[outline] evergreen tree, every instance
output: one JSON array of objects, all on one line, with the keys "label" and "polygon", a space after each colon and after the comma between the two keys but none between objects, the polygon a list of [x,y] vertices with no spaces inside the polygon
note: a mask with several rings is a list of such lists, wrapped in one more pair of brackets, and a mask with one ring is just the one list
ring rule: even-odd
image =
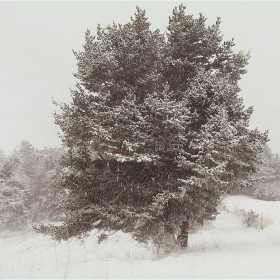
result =
[{"label": "evergreen tree", "polygon": [[158,243],[166,232],[173,233],[177,231],[182,221],[188,219],[214,219],[216,212],[216,205],[221,195],[236,188],[250,187],[250,176],[257,171],[259,160],[258,156],[267,140],[267,134],[248,128],[252,108],[245,109],[242,100],[238,95],[238,82],[249,57],[240,53],[235,55],[231,49],[233,42],[223,42],[219,31],[220,19],[211,27],[205,27],[205,19],[201,14],[197,20],[184,14],[183,5],[175,9],[168,25],[168,39],[166,43],[159,31],[152,32],[144,11],[137,8],[137,12],[131,22],[123,26],[115,25],[104,30],[98,27],[96,39],[86,31],[86,41],[83,52],[75,53],[78,63],[78,72],[76,76],[80,81],[76,89],[71,91],[73,102],[69,104],[61,104],[62,114],[55,114],[56,123],[62,128],[62,141],[69,151],[64,160],[64,172],[62,184],[68,192],[65,208],[67,213],[64,225],[59,227],[41,225],[35,229],[40,232],[49,233],[58,239],[64,239],[85,233],[93,228],[112,229],[130,232],[140,241],[153,240]]},{"label": "evergreen tree", "polygon": [[181,4],[178,9],[177,6],[173,11],[173,15],[169,18],[169,22],[167,35],[168,39],[167,46],[167,54],[165,62],[164,76],[168,81],[172,90],[184,91],[188,88],[190,80],[197,75],[198,71],[202,68],[208,71],[214,72],[218,72],[223,76],[227,74],[231,82],[235,83],[242,77],[239,75],[247,73],[244,67],[248,64],[249,53],[240,52],[236,54],[232,49],[234,42],[233,40],[223,42],[220,29],[221,19],[218,17],[216,23],[208,27],[205,26],[206,19],[201,13],[196,20],[192,15],[185,15],[185,6]]},{"label": "evergreen tree", "polygon": [[249,194],[258,199],[267,200],[280,200],[280,162],[279,155],[272,152],[268,145],[265,145],[264,149],[260,156],[261,163],[259,172],[256,175],[258,179],[258,182],[254,184],[254,188],[252,190]]},{"label": "evergreen tree", "polygon": [[16,230],[24,228],[27,222],[28,216],[28,209],[30,190],[27,180],[26,176],[20,171],[20,161],[18,156],[14,152],[8,157],[6,159],[0,170],[0,229],[4,228],[9,229]]},{"label": "evergreen tree", "polygon": [[58,188],[60,181],[61,168],[59,164],[60,159],[64,152],[61,148],[56,148],[40,150],[34,148],[28,141],[24,140],[14,150],[11,155],[7,156],[4,163],[0,167],[0,229],[21,229],[33,222],[37,222],[44,220],[53,219],[61,214],[60,203],[64,194],[64,190]]},{"label": "evergreen tree", "polygon": [[2,179],[0,182],[0,229],[9,229],[16,230],[24,228],[26,226],[28,218],[28,201],[29,203],[28,196],[29,192],[28,186],[21,182],[16,180],[16,178],[12,177],[4,181]]},{"label": "evergreen tree", "polygon": [[129,93],[133,93],[137,95],[137,99],[140,103],[149,92],[159,91],[162,87],[159,73],[162,67],[164,42],[164,38],[157,30],[153,32],[149,30],[150,24],[145,16],[145,11],[141,10],[137,7],[137,11],[135,18],[131,18],[131,22],[123,26],[114,24],[103,29],[98,25],[97,32],[97,36],[92,36],[89,30],[85,33],[85,43],[83,52],[74,52],[77,59],[78,73],[74,75],[79,79],[84,87],[91,92],[110,92],[109,98],[112,105],[117,104]]}]

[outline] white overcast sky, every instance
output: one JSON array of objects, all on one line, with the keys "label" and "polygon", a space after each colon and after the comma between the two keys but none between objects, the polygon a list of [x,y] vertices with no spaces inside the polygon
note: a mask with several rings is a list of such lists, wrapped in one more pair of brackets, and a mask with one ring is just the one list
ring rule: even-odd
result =
[{"label": "white overcast sky", "polygon": [[212,2],[192,1],[183,1],[179,2],[171,1],[140,1],[136,2],[118,1],[108,2],[104,1],[96,2],[38,2],[0,2],[0,147],[5,153],[9,153],[22,140],[27,140],[38,148],[60,146],[60,140],[57,134],[59,128],[54,123],[54,119],[52,115],[56,108],[51,101],[51,96],[58,102],[71,102],[69,87],[74,88],[76,81],[72,74],[77,71],[76,62],[71,50],[81,50],[84,42],[84,34],[87,28],[95,34],[97,23],[104,27],[113,22],[120,23],[127,23],[134,14],[136,5],[146,10],[146,14],[152,24],[152,29],[159,29],[164,33],[168,22],[168,18],[172,13],[173,8],[181,3],[185,4],[187,13],[196,16],[201,12],[208,18],[207,25],[215,22],[217,15],[222,18],[221,30],[226,41],[234,37],[236,45],[235,50],[251,50],[251,57],[247,73],[240,82],[241,94],[246,106],[254,105],[254,112],[251,121],[251,128],[257,128],[263,131],[269,129],[270,146],[274,152],[280,153],[280,89],[279,85],[280,79],[280,2],[254,1],[247,2],[239,1],[234,2],[224,1]]}]

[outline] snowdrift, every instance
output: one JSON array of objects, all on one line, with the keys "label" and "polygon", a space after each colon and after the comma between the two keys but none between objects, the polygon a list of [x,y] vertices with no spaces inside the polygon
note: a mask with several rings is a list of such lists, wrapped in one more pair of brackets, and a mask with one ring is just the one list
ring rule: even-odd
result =
[{"label": "snowdrift", "polygon": [[[220,213],[215,221],[208,224],[198,232],[189,236],[189,247],[162,259],[158,259],[154,252],[152,247],[144,247],[132,239],[129,234],[118,232],[109,237],[107,241],[98,244],[97,239],[98,231],[92,231],[87,239],[83,242],[74,238],[60,243],[31,231],[19,232],[0,232],[0,278],[37,278],[82,279],[96,278],[100,279],[115,278],[127,279],[136,278],[174,279],[197,278],[280,278],[280,267],[279,263],[280,251],[280,201],[261,201],[242,196],[228,196],[222,200]],[[262,230],[253,227],[249,227],[243,222],[244,218],[240,213],[252,211],[267,221]]]}]

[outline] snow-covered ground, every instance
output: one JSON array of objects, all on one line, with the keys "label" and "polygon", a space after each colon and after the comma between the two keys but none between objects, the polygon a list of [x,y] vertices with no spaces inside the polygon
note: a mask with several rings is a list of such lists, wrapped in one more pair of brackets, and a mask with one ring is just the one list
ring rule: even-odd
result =
[{"label": "snow-covered ground", "polygon": [[[189,235],[189,247],[162,259],[156,259],[151,249],[142,247],[136,242],[132,240],[128,234],[114,233],[107,241],[97,244],[97,232],[92,232],[83,245],[76,239],[57,243],[49,238],[30,231],[16,233],[4,232],[0,233],[0,278],[57,278],[61,279],[70,278],[120,278],[124,279],[139,278],[173,278],[177,279],[186,278],[280,278],[280,201],[262,201],[240,196],[228,196],[223,200],[220,213],[216,220],[206,225],[204,229]],[[247,227],[242,221],[241,209],[259,214],[259,218],[265,227],[261,230],[251,227]]]}]

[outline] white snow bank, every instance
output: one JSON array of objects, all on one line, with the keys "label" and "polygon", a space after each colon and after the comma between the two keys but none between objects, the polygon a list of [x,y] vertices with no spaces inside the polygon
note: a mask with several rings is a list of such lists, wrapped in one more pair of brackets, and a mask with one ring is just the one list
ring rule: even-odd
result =
[{"label": "white snow bank", "polygon": [[[280,278],[280,267],[279,263],[280,251],[280,226],[278,222],[280,214],[280,202],[268,201],[260,201],[240,196],[226,197],[223,201],[225,208],[207,228],[189,236],[189,247],[161,260],[154,260],[153,250],[140,245],[131,238],[129,234],[118,232],[109,237],[107,241],[97,244],[97,232],[93,230],[83,245],[76,239],[59,243],[34,232],[10,233],[0,233],[0,278],[26,278],[93,279],[116,278],[129,279],[150,279],[223,278]],[[233,213],[236,208],[243,209],[271,217],[274,221],[262,231],[247,227],[238,216]]]},{"label": "white snow bank", "polygon": [[225,206],[230,212],[233,212],[237,209],[241,209],[246,211],[247,212],[253,211],[255,213],[260,215],[269,220],[273,223],[280,223],[280,201],[267,201],[259,200],[251,198],[244,196],[227,196],[229,197],[224,198],[222,202]]}]

